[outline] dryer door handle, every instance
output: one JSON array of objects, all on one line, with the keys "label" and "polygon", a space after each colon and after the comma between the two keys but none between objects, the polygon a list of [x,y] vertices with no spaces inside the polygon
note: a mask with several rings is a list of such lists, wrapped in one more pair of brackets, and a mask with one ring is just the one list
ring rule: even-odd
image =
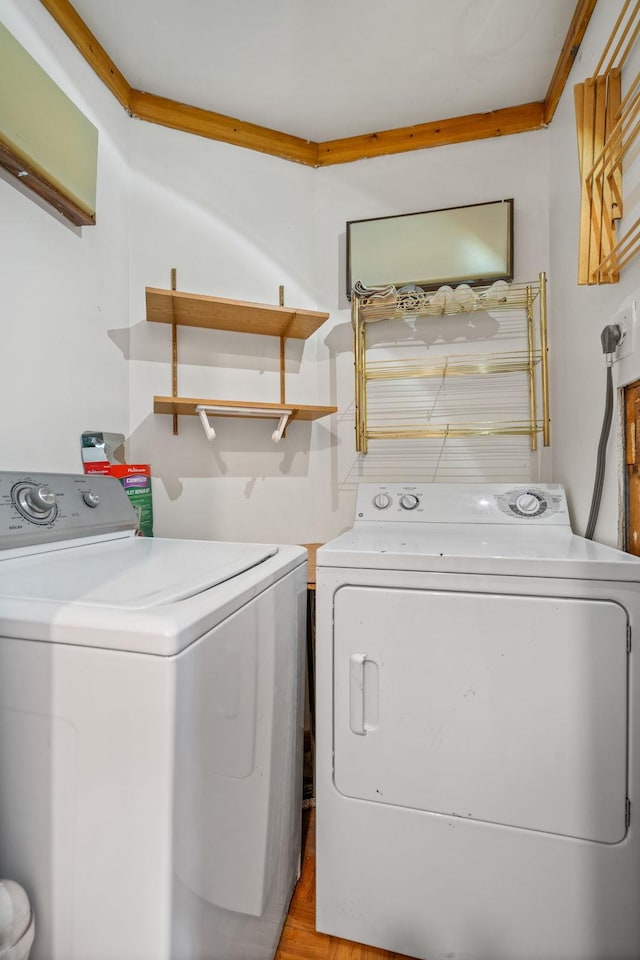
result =
[{"label": "dryer door handle", "polygon": [[365,722],[364,679],[365,662],[367,658],[365,653],[353,653],[349,659],[349,726],[352,733],[362,735],[366,735]]}]

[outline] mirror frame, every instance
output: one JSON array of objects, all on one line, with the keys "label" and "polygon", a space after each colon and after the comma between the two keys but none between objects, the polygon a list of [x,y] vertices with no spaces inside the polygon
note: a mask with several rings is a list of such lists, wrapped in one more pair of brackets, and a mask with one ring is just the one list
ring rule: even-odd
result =
[{"label": "mirror frame", "polygon": [[[513,276],[514,218],[514,202],[512,198],[501,200],[421,212],[349,221],[346,225],[347,268],[346,273],[347,297],[350,301],[353,284],[359,280],[366,286],[394,284],[397,288],[409,284],[415,284],[426,290],[434,290],[445,284],[487,285],[497,280],[511,281]],[[462,211],[472,211],[472,228],[477,229],[481,223],[483,211],[494,213],[499,206],[504,214],[499,228],[505,232],[489,238],[502,256],[495,270],[484,270],[481,275],[474,271],[470,261],[468,265],[459,260],[460,251],[455,249],[455,220],[461,221]],[[376,280],[371,276],[352,276],[352,266],[356,261],[358,272],[362,272],[363,224],[375,224],[376,257],[383,256],[390,266],[387,275]],[[445,225],[451,233],[450,249],[439,248],[438,256],[450,265],[450,269],[441,271],[438,276],[430,275],[428,264],[415,257],[416,237],[425,237],[425,248],[436,229],[441,237]],[[412,259],[407,256],[410,250]]]}]

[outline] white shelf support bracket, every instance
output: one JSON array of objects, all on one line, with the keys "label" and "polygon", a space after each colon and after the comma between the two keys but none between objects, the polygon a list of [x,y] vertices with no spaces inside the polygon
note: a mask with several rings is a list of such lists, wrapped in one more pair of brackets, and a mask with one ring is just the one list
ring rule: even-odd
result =
[{"label": "white shelf support bracket", "polygon": [[196,411],[202,424],[207,440],[213,442],[216,437],[215,431],[209,420],[207,407],[198,405]]},{"label": "white shelf support bracket", "polygon": [[289,412],[285,412],[280,418],[278,424],[276,428],[272,434],[272,439],[274,443],[278,443],[281,439],[286,428],[291,415]]},{"label": "white shelf support bracket", "polygon": [[282,438],[288,423],[295,411],[289,409],[283,409],[279,406],[269,407],[252,407],[240,405],[224,404],[226,405],[196,405],[195,411],[199,417],[208,440],[213,442],[216,438],[216,433],[209,419],[209,415],[214,415],[247,418],[261,418],[278,419],[278,424],[272,435],[273,443],[278,443]]}]

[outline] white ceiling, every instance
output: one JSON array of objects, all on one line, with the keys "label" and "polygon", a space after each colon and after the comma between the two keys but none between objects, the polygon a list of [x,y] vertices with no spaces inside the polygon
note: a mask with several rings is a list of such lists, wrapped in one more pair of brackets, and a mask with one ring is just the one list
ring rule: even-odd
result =
[{"label": "white ceiling", "polygon": [[324,141],[543,100],[575,8],[575,0],[296,0],[71,0],[74,7],[133,87],[314,141]]}]

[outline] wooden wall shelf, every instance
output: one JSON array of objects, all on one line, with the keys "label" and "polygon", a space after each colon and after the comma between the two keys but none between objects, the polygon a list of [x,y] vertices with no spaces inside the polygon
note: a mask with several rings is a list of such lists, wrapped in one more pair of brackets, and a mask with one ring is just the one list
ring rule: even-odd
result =
[{"label": "wooden wall shelf", "polygon": [[288,339],[307,339],[329,318],[328,313],[303,310],[282,306],[275,306],[154,288],[146,288],[146,304],[148,321],[271,336],[284,337]]},{"label": "wooden wall shelf", "polygon": [[[285,400],[285,347],[287,339],[308,339],[328,318],[328,313],[255,303],[154,288],[146,288],[147,321],[171,324],[173,329],[172,358],[172,395],[154,397],[154,414],[172,414],[174,435],[178,432],[178,415],[200,416],[207,438],[212,441],[216,435],[208,420],[208,416],[276,419],[281,424],[273,434],[274,441],[278,442],[285,432],[288,423],[295,420],[310,421],[338,412],[335,406],[326,406],[293,404]],[[280,337],[280,402],[274,403],[179,397],[178,392],[178,365],[177,328],[183,326]]]},{"label": "wooden wall shelf", "polygon": [[234,401],[215,399],[189,398],[166,396],[154,396],[154,413],[163,414],[198,415],[197,406],[213,406],[226,409],[215,411],[215,416],[240,417],[249,417],[258,416],[279,419],[283,411],[290,410],[291,414],[290,420],[312,421],[337,412],[337,408],[332,406],[303,405],[287,403],[282,404],[245,401]]}]

